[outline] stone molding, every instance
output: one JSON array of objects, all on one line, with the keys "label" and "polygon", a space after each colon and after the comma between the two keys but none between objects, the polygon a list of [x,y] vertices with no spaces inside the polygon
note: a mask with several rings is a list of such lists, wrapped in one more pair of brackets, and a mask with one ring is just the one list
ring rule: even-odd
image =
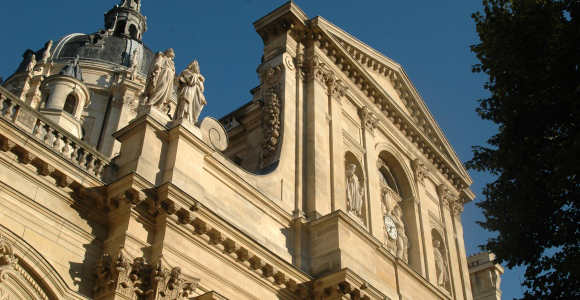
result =
[{"label": "stone molding", "polygon": [[[4,236],[0,234],[0,284],[1,284],[12,279],[22,280],[30,287],[34,290],[36,296],[43,300],[47,300],[49,299],[45,292],[30,274],[19,265],[19,260],[14,253],[13,246]],[[5,293],[4,289],[0,288],[0,297],[8,297],[9,295]]]},{"label": "stone molding", "polygon": [[[236,262],[245,269],[265,279],[274,289],[286,289],[291,292],[295,292],[299,282],[304,282],[307,277],[303,274],[297,274],[295,269],[282,260],[273,257],[268,250],[253,248],[256,246],[250,246],[231,230],[224,230],[224,224],[217,224],[218,221],[211,211],[198,202],[192,199],[187,195],[179,193],[170,183],[158,188],[156,199],[151,198],[147,200],[150,207],[154,205],[156,213],[166,215],[168,219],[178,225],[190,230],[193,235],[202,239],[210,246]],[[178,199],[186,196],[189,199]]]}]

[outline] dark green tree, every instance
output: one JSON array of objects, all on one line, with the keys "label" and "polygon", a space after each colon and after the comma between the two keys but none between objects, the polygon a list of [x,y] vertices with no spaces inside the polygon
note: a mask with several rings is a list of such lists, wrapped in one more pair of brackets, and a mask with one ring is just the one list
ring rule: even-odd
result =
[{"label": "dark green tree", "polygon": [[497,233],[496,237],[489,239],[483,247],[497,255],[498,261],[510,267],[527,266],[523,284],[526,288],[524,299],[580,299],[580,128],[580,0],[483,0],[483,11],[473,14],[480,42],[470,47],[481,63],[474,65],[473,72],[487,74],[488,80],[484,87],[490,92],[489,98],[480,100],[477,111],[481,118],[495,122],[499,132],[488,140],[487,145],[473,147],[474,156],[466,165],[471,169],[490,172],[497,179],[485,186],[483,193],[485,197],[478,205],[483,209],[485,220],[479,224],[489,231]]}]

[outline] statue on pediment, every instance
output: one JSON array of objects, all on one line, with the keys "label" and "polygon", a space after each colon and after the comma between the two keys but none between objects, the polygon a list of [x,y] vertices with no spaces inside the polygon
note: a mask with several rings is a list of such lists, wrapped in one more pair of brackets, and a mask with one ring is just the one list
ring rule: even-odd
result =
[{"label": "statue on pediment", "polygon": [[199,116],[201,112],[207,103],[204,93],[204,86],[205,78],[201,74],[199,64],[197,60],[195,60],[178,76],[178,106],[175,119],[184,119],[189,121],[194,124],[197,123]]},{"label": "statue on pediment", "polygon": [[175,76],[175,68],[174,61],[175,55],[174,50],[170,48],[166,51],[157,53],[155,60],[150,72],[145,92],[145,104],[157,107],[161,107],[169,101],[173,91],[173,84]]},{"label": "statue on pediment", "polygon": [[355,172],[357,167],[357,164],[348,164],[346,171],[346,182],[347,204],[347,211],[354,214],[360,218],[364,217],[363,216],[364,190],[358,177]]}]

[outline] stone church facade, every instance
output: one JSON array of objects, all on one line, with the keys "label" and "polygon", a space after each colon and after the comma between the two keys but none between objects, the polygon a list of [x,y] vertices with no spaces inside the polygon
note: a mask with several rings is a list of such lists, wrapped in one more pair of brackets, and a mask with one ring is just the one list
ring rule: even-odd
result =
[{"label": "stone church facade", "polygon": [[479,256],[468,265],[463,237],[461,214],[465,203],[472,200],[471,179],[401,66],[322,18],[310,18],[291,1],[253,23],[264,44],[263,62],[257,67],[261,85],[252,89],[253,100],[219,120],[197,118],[205,103],[202,75],[196,62],[181,72],[174,70],[172,49],[155,54],[142,43],[148,25],[139,0],[123,0],[105,15],[105,28],[93,34],[71,34],[36,51],[27,50],[17,71],[0,85],[0,299],[377,299],[475,299],[499,299],[499,277],[504,270]]}]

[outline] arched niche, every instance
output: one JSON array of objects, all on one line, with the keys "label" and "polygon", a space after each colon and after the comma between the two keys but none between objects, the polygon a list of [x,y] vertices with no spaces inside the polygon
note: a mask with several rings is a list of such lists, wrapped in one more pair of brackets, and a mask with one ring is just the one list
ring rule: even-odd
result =
[{"label": "arched niche", "polygon": [[449,265],[446,245],[443,238],[441,233],[436,229],[432,229],[431,231],[433,255],[433,260],[435,263],[435,268],[436,282],[437,286],[441,287],[448,291],[451,289],[450,278]]},{"label": "arched niche", "polygon": [[[401,155],[383,149],[379,154],[376,165],[378,170],[381,190],[381,205],[384,224],[383,228],[385,232],[384,237],[384,241],[387,248],[391,253],[406,263],[418,273],[422,274],[421,243],[421,239],[418,211],[415,206],[416,195],[414,187],[415,185],[411,171],[406,165]],[[388,233],[396,228],[397,234]]]},{"label": "arched niche", "polygon": [[359,159],[351,152],[347,151],[345,154],[345,177],[346,199],[346,208],[348,213],[354,216],[357,220],[362,222],[366,227],[367,213],[368,206],[366,202],[366,191],[365,178],[362,166]]},{"label": "arched niche", "polygon": [[134,24],[130,24],[128,31],[130,38],[137,40],[139,39],[137,26]]},{"label": "arched niche", "polygon": [[57,272],[38,252],[25,242],[0,226],[0,299],[39,299],[46,300],[69,299],[81,298],[71,292]]}]

